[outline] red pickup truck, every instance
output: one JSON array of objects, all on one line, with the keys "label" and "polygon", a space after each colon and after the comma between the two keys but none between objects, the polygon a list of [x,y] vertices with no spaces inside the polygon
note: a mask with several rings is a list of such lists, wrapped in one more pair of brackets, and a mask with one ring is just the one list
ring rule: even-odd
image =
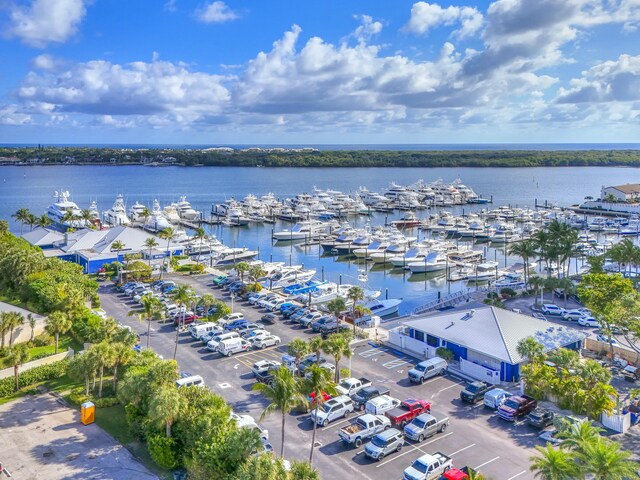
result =
[{"label": "red pickup truck", "polygon": [[402,401],[399,406],[388,411],[384,414],[390,419],[392,426],[399,426],[403,428],[407,424],[413,420],[414,418],[423,413],[430,413],[430,404],[427,400],[410,399]]},{"label": "red pickup truck", "polygon": [[498,415],[503,419],[509,421],[514,421],[518,418],[527,415],[537,407],[537,401],[532,397],[525,395],[521,395],[519,396],[510,396],[498,409]]},{"label": "red pickup truck", "polygon": [[452,468],[447,471],[443,473],[439,480],[468,480],[471,473],[478,474],[475,470],[470,467],[465,466],[459,469],[455,468]]}]

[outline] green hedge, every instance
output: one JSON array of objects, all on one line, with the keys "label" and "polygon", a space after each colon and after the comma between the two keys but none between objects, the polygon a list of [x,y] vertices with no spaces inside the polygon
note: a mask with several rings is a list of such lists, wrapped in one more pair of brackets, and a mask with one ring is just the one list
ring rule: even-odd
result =
[{"label": "green hedge", "polygon": [[79,387],[71,391],[69,397],[70,401],[79,406],[83,403],[89,401],[93,402],[97,408],[110,407],[116,405],[120,403],[116,397],[112,396],[97,398],[95,398],[91,395],[85,395],[85,387]]},{"label": "green hedge", "polygon": [[[37,367],[21,373],[19,379],[19,387],[21,388],[45,381],[57,378],[64,376],[67,372],[69,362],[67,358],[62,361]],[[15,379],[13,376],[0,380],[0,398],[9,396],[15,392]]]}]

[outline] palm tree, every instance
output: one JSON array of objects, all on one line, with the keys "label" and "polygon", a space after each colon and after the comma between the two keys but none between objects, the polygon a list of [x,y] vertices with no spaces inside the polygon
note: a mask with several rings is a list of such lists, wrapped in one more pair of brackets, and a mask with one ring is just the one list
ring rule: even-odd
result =
[{"label": "palm tree", "polygon": [[98,397],[102,396],[104,372],[104,368],[114,364],[115,354],[115,350],[112,343],[108,343],[106,340],[92,346],[97,363],[97,367],[99,379]]},{"label": "palm tree", "polygon": [[321,352],[323,348],[325,341],[319,336],[315,336],[308,341],[309,351],[315,354],[316,358],[316,363],[319,363],[321,356]]},{"label": "palm tree", "polygon": [[539,306],[538,300],[537,293],[540,292],[540,298],[541,302],[539,303],[544,303],[544,290],[545,278],[536,275],[529,278],[527,283],[534,289],[535,293],[535,306]]},{"label": "palm tree", "polygon": [[146,225],[148,221],[152,214],[150,210],[145,206],[141,212],[140,212],[139,216],[143,218],[143,224]]},{"label": "palm tree", "polygon": [[153,421],[165,423],[165,434],[167,438],[171,438],[171,429],[173,424],[179,416],[184,400],[175,386],[165,386],[156,390],[149,403],[148,417]]},{"label": "palm tree", "polygon": [[567,299],[569,295],[573,295],[576,291],[576,287],[571,278],[565,276],[557,281],[557,288],[562,289],[563,293],[564,301],[564,308],[567,309]]},{"label": "palm tree", "polygon": [[340,322],[342,313],[346,308],[346,303],[343,297],[336,297],[327,303],[327,309],[336,317],[337,323],[337,332],[341,331],[340,330]]},{"label": "palm tree", "polygon": [[3,236],[9,232],[9,225],[7,221],[5,220],[0,220],[0,236]]},{"label": "palm tree", "polygon": [[19,370],[20,366],[28,361],[30,357],[30,354],[25,344],[21,344],[10,348],[7,356],[7,360],[8,364],[14,368],[15,386],[17,392],[19,389]]},{"label": "palm tree", "polygon": [[209,317],[209,311],[210,307],[216,304],[216,299],[213,295],[209,294],[203,294],[200,298],[198,302],[203,308],[204,310],[205,316]]},{"label": "palm tree", "polygon": [[[173,298],[177,305],[186,309],[187,306],[195,302],[196,297],[195,292],[191,286],[185,285],[179,285],[172,293]],[[176,329],[176,333],[174,353],[173,358],[175,360],[177,355],[178,343],[180,331],[180,326],[181,328],[183,322],[180,322]],[[184,322],[185,311],[181,315]]]},{"label": "palm tree", "polygon": [[197,228],[196,228],[193,234],[193,239],[198,241],[200,248],[199,253],[203,252],[202,251],[202,244],[208,237],[204,228],[200,227],[199,227]]},{"label": "palm tree", "polygon": [[579,468],[574,462],[570,454],[562,450],[554,448],[549,442],[545,447],[536,446],[536,449],[541,456],[530,456],[531,465],[529,469],[535,473],[535,478],[539,478],[542,480],[571,480],[576,479],[579,474]]},{"label": "palm tree", "polygon": [[72,325],[72,320],[63,312],[59,311],[55,311],[50,314],[46,320],[46,325],[45,330],[50,334],[55,336],[55,353],[58,354],[59,335],[65,333],[70,329]]},{"label": "palm tree", "polygon": [[301,338],[294,338],[289,342],[288,347],[288,354],[294,358],[296,367],[296,372],[298,372],[299,366],[302,359],[304,357],[310,353],[310,345],[306,341]]},{"label": "palm tree", "polygon": [[635,477],[638,467],[636,462],[630,460],[632,452],[621,449],[621,445],[618,443],[599,438],[595,441],[586,443],[576,455],[577,462],[582,465],[585,471],[593,475],[593,480],[623,480],[629,478]]},{"label": "palm tree", "polygon": [[116,241],[112,242],[110,250],[118,253],[123,250],[125,249],[125,245],[122,241],[118,240],[114,240]]},{"label": "palm tree", "polygon": [[532,337],[526,337],[517,344],[516,349],[517,353],[522,357],[527,359],[531,362],[536,362],[541,361],[544,357],[544,346],[539,342]]},{"label": "palm tree", "polygon": [[9,330],[10,320],[9,312],[0,312],[0,326],[1,344],[1,348],[5,348],[5,336],[7,331]]},{"label": "palm tree", "polygon": [[351,316],[353,323],[353,332],[355,336],[356,330],[356,311],[357,307],[361,307],[363,306],[356,303],[365,299],[365,292],[361,287],[357,286],[352,286],[348,291],[347,295],[347,299],[351,304]]},{"label": "palm tree", "polygon": [[[166,248],[169,255],[169,263],[171,263],[172,252],[170,249],[170,242],[175,238],[176,232],[174,228],[168,227],[161,231],[158,235],[159,238],[167,240],[167,246]],[[163,264],[160,275],[160,279],[162,279],[162,275],[165,267],[166,254],[163,260]]]},{"label": "palm tree", "polygon": [[250,266],[247,262],[239,262],[234,268],[237,274],[241,276],[241,281],[244,281],[244,275],[248,273],[251,267]]},{"label": "palm tree", "polygon": [[523,241],[514,243],[510,245],[508,251],[509,255],[517,256],[522,258],[523,262],[524,272],[524,280],[525,284],[527,283],[529,274],[529,260],[537,255],[537,250],[535,241],[531,239],[528,239]]},{"label": "palm tree", "polygon": [[[325,392],[330,395],[335,394],[335,388],[334,384],[330,379],[330,374],[328,370],[314,364],[307,369],[306,377],[303,382],[305,392],[309,392],[315,403],[314,414],[315,418],[317,418],[319,408],[324,402],[324,396]],[[309,460],[309,464],[312,464],[315,442],[317,427],[317,421],[314,421],[311,445]]]},{"label": "palm tree", "polygon": [[97,372],[97,366],[96,357],[90,350],[83,353],[82,352],[73,356],[69,363],[68,372],[69,375],[72,379],[85,382],[85,394],[89,396],[90,388],[90,382],[91,378],[94,378]]},{"label": "palm tree", "polygon": [[20,232],[21,236],[23,232],[23,227],[29,218],[31,214],[29,210],[26,208],[19,208],[15,213],[10,216],[15,219],[15,221],[20,223],[21,225]]},{"label": "palm tree", "polygon": [[87,209],[82,209],[80,215],[80,219],[83,220],[85,225],[90,226],[91,226],[94,219],[95,219],[94,214],[91,210]]},{"label": "palm tree", "polygon": [[281,413],[281,445],[280,456],[284,458],[285,434],[285,420],[287,415],[296,407],[305,403],[306,399],[302,393],[298,382],[292,372],[287,368],[282,366],[274,372],[272,381],[268,384],[258,382],[252,386],[252,390],[262,393],[270,403],[267,406],[262,413],[260,418],[261,422],[270,412],[278,411]]},{"label": "palm tree", "polygon": [[584,446],[597,441],[601,438],[601,434],[604,430],[596,426],[590,421],[581,421],[572,423],[565,419],[559,429],[560,430],[559,437],[563,439],[562,448],[577,453],[583,452]]},{"label": "palm tree", "polygon": [[118,336],[118,341],[112,344],[113,350],[113,387],[114,395],[117,394],[118,378],[118,367],[121,366],[127,365],[134,356],[134,352],[133,348],[136,341],[136,337],[134,333],[125,329],[121,329]]},{"label": "palm tree", "polygon": [[151,261],[151,254],[153,249],[159,245],[157,241],[154,237],[149,237],[145,240],[144,244],[145,246],[148,250],[148,264],[150,267]]},{"label": "palm tree", "polygon": [[310,463],[302,461],[295,461],[295,460],[291,462],[291,467],[289,472],[289,476],[290,480],[320,480],[320,475],[317,470],[312,467]]},{"label": "palm tree", "polygon": [[24,324],[25,319],[23,315],[19,312],[9,312],[6,316],[7,320],[5,326],[9,332],[9,346],[12,346],[14,341],[13,336],[14,329],[20,325]]},{"label": "palm tree", "polygon": [[37,218],[36,226],[43,228],[50,226],[53,222],[46,214],[42,214],[41,216]]},{"label": "palm tree", "polygon": [[35,317],[30,313],[27,315],[27,319],[31,330],[30,342],[32,342],[34,338],[35,331],[36,321]]},{"label": "palm tree", "polygon": [[130,311],[128,315],[137,315],[140,321],[145,320],[148,322],[146,348],[149,349],[151,321],[155,319],[162,319],[164,312],[164,306],[160,300],[160,299],[151,295],[144,295],[140,301],[142,309]]},{"label": "palm tree", "polygon": [[338,383],[340,375],[339,368],[339,362],[343,355],[347,358],[351,357],[352,353],[350,344],[351,336],[350,334],[342,333],[330,334],[324,342],[323,347],[324,352],[334,357],[335,365],[335,383]]}]

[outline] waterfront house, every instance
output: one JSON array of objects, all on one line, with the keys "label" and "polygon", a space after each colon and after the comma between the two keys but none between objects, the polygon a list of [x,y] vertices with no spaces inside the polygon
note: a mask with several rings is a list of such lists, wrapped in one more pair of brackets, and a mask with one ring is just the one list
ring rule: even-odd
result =
[{"label": "waterfront house", "polygon": [[461,371],[468,376],[493,383],[518,381],[520,376],[520,365],[527,360],[517,354],[517,345],[524,338],[533,337],[543,345],[546,352],[562,347],[579,350],[586,335],[579,330],[562,325],[558,325],[523,314],[491,306],[481,306],[475,309],[453,310],[429,314],[403,322],[401,326],[389,331],[389,343],[402,351],[421,358],[431,358],[437,355],[436,350],[440,347],[446,347],[452,351]]},{"label": "waterfront house", "polygon": [[621,202],[637,202],[640,198],[640,184],[625,184],[625,185],[602,187],[601,192],[601,199],[605,200],[612,197]]}]

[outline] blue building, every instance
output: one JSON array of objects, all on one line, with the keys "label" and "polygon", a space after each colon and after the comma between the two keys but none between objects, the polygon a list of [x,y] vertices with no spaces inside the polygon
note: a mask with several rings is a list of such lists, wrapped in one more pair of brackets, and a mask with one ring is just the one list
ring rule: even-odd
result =
[{"label": "blue building", "polygon": [[517,345],[523,339],[532,337],[542,344],[547,352],[562,347],[579,350],[586,335],[577,329],[558,325],[523,314],[490,306],[482,306],[476,309],[454,310],[428,315],[412,320],[403,322],[402,326],[389,332],[389,342],[402,350],[420,357],[430,358],[436,355],[436,350],[440,347],[450,348],[459,364],[462,372],[474,378],[494,383],[519,381],[520,375],[520,365],[527,360],[517,354]]}]

